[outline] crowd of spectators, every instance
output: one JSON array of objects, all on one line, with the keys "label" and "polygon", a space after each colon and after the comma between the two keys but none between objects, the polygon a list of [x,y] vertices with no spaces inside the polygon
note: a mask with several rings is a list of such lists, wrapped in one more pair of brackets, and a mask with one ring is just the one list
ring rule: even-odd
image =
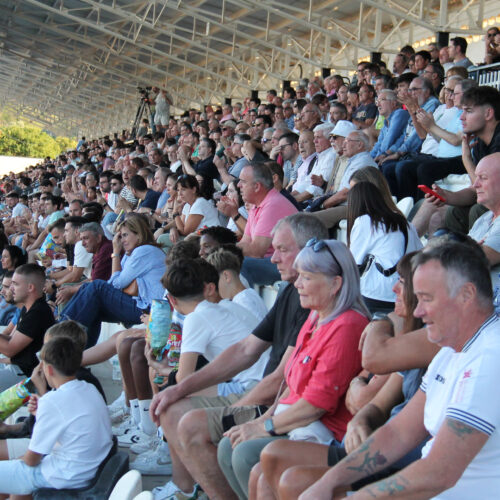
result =
[{"label": "crowd of spectators", "polygon": [[[304,80],[278,94],[270,89],[263,100],[253,95],[238,103],[187,110],[178,118],[169,115],[173,100],[166,90],[153,87],[153,112],[131,133],[79,141],[77,148],[2,179],[1,268],[3,276],[0,304],[0,390],[31,377],[38,392],[30,401],[31,418],[12,427],[0,422],[0,494],[26,495],[41,487],[84,487],[112,448],[111,436],[137,456],[130,465],[145,475],[171,475],[171,480],[153,492],[155,500],[207,498],[235,499],[379,497],[472,498],[495,498],[499,457],[497,402],[487,395],[499,375],[495,362],[500,251],[500,91],[469,78],[466,40],[455,36],[448,47],[431,46],[417,52],[407,45],[396,55],[391,73],[384,63],[360,63],[352,81],[340,75]],[[124,391],[105,411],[99,382],[86,367],[118,355]],[[154,300],[168,300],[173,311],[168,343],[160,355],[152,350],[145,333]],[[499,30],[488,29],[484,63],[498,62]],[[257,290],[279,282],[279,293],[269,312]],[[456,192],[437,185],[451,174],[462,175],[466,187]],[[106,339],[100,338],[102,323],[121,323],[124,329]],[[341,221],[346,220],[347,244],[336,241]],[[397,203],[410,198],[414,210],[404,214]],[[85,433],[95,436],[84,447]]]}]

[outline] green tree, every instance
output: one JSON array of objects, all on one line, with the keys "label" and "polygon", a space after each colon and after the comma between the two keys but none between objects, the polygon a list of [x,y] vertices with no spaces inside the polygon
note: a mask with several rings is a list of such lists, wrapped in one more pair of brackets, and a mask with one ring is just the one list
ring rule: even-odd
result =
[{"label": "green tree", "polygon": [[63,151],[75,146],[75,140],[65,137],[53,138],[39,128],[31,126],[24,126],[15,125],[4,127],[0,131],[0,154],[12,156],[33,157],[47,157],[45,156],[55,157]]},{"label": "green tree", "polygon": [[70,149],[75,149],[77,144],[77,143],[76,139],[62,136],[59,136],[55,139],[60,149],[60,152],[66,151]]}]

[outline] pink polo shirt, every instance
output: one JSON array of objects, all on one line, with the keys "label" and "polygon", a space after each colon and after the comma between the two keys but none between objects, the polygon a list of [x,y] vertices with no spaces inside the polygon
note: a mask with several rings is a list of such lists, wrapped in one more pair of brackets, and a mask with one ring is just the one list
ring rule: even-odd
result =
[{"label": "pink polo shirt", "polygon": [[337,440],[341,441],[346,431],[347,425],[352,416],[345,406],[345,395],[351,381],[361,370],[361,354],[358,347],[361,334],[368,323],[368,319],[359,313],[352,310],[348,310],[335,319],[321,326],[314,332],[316,321],[311,321],[312,311],[299,333],[294,351],[285,369],[286,379],[290,394],[279,403],[292,404],[302,398],[315,407],[324,409],[326,413],[320,419],[323,424],[332,431]]},{"label": "pink polo shirt", "polygon": [[[257,236],[271,237],[271,232],[278,221],[287,216],[298,212],[295,206],[286,198],[273,188],[268,193],[259,206],[254,207],[250,210],[244,234],[250,237],[251,240]],[[273,252],[271,244],[264,257],[270,257]]]}]

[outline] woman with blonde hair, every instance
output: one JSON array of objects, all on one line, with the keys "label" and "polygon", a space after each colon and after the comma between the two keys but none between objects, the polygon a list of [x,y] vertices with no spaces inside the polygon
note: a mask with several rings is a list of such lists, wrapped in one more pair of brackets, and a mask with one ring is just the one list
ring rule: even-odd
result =
[{"label": "woman with blonde hair", "polygon": [[113,239],[112,274],[108,281],[96,280],[82,285],[63,311],[63,319],[72,319],[86,326],[88,335],[87,348],[95,345],[99,336],[101,322],[123,323],[128,327],[140,323],[140,317],[144,312],[148,312],[153,299],[161,299],[165,292],[160,280],[166,269],[164,253],[156,244],[146,218],[139,214],[130,214],[119,226]]}]

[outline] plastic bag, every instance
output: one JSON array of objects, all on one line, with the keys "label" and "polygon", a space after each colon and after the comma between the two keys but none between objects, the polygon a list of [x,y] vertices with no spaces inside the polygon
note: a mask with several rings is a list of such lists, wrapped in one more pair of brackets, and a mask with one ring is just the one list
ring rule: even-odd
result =
[{"label": "plastic bag", "polygon": [[4,420],[14,413],[18,409],[29,400],[30,396],[36,391],[33,384],[28,377],[15,385],[7,389],[0,394],[0,419]]},{"label": "plastic bag", "polygon": [[153,353],[156,357],[160,356],[167,343],[170,331],[170,327],[172,315],[172,310],[168,300],[157,300],[155,299],[152,301],[150,314],[146,332],[146,338],[152,349]]}]

